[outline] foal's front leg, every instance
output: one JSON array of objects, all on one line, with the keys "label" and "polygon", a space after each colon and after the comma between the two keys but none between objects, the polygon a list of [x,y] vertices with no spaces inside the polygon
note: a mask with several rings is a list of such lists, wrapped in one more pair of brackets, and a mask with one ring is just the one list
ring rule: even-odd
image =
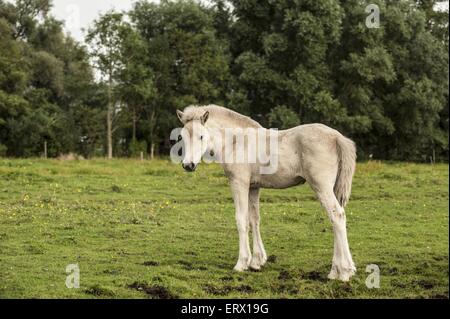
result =
[{"label": "foal's front leg", "polygon": [[249,243],[249,239],[248,235],[249,229],[248,201],[249,191],[249,185],[245,183],[241,182],[232,182],[231,185],[235,207],[237,227],[239,235],[239,257],[236,265],[233,270],[239,271],[243,271],[248,269],[251,259],[251,253]]}]

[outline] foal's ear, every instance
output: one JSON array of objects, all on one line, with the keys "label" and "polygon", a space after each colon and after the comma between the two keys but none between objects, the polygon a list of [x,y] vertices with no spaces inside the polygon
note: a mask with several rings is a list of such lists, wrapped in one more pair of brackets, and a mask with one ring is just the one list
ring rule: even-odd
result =
[{"label": "foal's ear", "polygon": [[178,118],[183,125],[184,123],[184,119],[183,121],[184,113],[182,111],[178,110],[177,110],[177,114]]},{"label": "foal's ear", "polygon": [[209,111],[206,111],[202,117],[201,120],[202,125],[204,125],[207,121],[209,117]]}]

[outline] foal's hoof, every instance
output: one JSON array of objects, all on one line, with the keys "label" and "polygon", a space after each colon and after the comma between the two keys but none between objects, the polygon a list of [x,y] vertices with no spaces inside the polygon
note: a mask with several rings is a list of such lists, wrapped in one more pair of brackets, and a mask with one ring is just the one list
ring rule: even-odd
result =
[{"label": "foal's hoof", "polygon": [[240,272],[248,270],[250,263],[250,258],[243,260],[238,260],[238,261],[234,268],[235,271]]},{"label": "foal's hoof", "polygon": [[334,269],[332,269],[328,275],[327,277],[329,278],[327,279],[334,280],[338,279],[339,276],[336,270]]},{"label": "foal's hoof", "polygon": [[237,264],[233,269],[234,271],[241,272],[248,270],[248,266],[245,266]]},{"label": "foal's hoof", "polygon": [[267,263],[268,259],[267,255],[265,253],[262,255],[261,266],[263,266]]},{"label": "foal's hoof", "polygon": [[260,271],[261,269],[261,264],[258,262],[254,260],[256,259],[252,259],[251,264],[250,262],[249,268],[254,271]]},{"label": "foal's hoof", "polygon": [[252,258],[249,266],[252,270],[259,271],[264,264],[266,263],[267,259],[268,258],[264,255],[266,254],[254,254]]},{"label": "foal's hoof", "polygon": [[357,269],[353,267],[348,269],[343,269],[339,271],[334,267],[333,266],[328,276],[328,279],[335,280],[339,280],[344,282],[348,282],[353,275],[355,274],[356,270]]}]

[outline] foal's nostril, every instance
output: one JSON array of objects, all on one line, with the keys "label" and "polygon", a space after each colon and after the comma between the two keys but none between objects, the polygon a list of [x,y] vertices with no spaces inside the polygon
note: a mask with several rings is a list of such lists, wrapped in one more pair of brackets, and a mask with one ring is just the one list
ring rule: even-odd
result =
[{"label": "foal's nostril", "polygon": [[197,166],[193,163],[188,163],[190,164],[182,164],[182,167],[187,171],[191,172],[195,171],[196,167]]}]

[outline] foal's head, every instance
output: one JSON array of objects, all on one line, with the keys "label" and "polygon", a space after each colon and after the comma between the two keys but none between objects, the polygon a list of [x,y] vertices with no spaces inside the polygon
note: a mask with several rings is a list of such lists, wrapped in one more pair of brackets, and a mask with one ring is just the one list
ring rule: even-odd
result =
[{"label": "foal's head", "polygon": [[202,115],[196,116],[190,116],[180,111],[177,111],[177,115],[181,122],[184,126],[180,135],[183,142],[184,150],[184,156],[182,162],[182,166],[186,171],[191,172],[195,171],[203,156],[208,149],[209,142],[210,138],[205,125],[209,117],[209,111],[204,111]]}]

